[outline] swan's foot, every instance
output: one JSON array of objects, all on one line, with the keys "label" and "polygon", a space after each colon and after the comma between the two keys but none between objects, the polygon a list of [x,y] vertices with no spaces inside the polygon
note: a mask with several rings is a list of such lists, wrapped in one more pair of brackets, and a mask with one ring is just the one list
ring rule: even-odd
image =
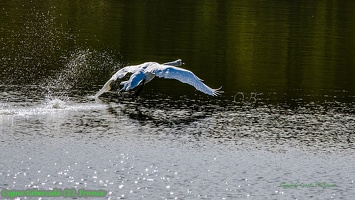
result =
[{"label": "swan's foot", "polygon": [[145,80],[143,80],[141,84],[142,84],[135,93],[136,98],[138,98],[140,94],[143,89],[145,82]]}]

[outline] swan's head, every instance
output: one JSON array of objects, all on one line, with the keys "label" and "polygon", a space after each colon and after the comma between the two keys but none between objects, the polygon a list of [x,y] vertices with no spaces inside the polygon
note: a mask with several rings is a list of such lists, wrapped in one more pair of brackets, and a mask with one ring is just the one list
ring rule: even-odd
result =
[{"label": "swan's head", "polygon": [[184,65],[184,64],[181,59],[179,59],[173,62],[176,62],[176,66],[179,66]]},{"label": "swan's head", "polygon": [[179,60],[171,61],[173,62],[164,63],[164,65],[177,66],[179,66],[184,65],[184,64],[181,59],[177,59]]}]

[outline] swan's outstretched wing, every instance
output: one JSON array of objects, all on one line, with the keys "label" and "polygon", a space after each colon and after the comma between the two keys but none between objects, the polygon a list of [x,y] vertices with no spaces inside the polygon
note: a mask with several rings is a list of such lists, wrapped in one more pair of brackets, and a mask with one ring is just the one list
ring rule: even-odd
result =
[{"label": "swan's outstretched wing", "polygon": [[157,64],[151,66],[146,69],[146,71],[151,73],[159,77],[170,79],[175,79],[180,81],[181,82],[186,83],[193,86],[198,90],[206,94],[210,95],[215,96],[219,95],[222,91],[218,91],[222,88],[214,89],[213,89],[204,84],[201,79],[197,77],[194,73],[188,70],[177,67],[164,65]]},{"label": "swan's outstretched wing", "polygon": [[127,81],[120,82],[122,83],[120,84],[124,86],[123,87],[120,91],[127,91],[133,89],[139,85],[144,79],[145,78],[145,74],[141,71],[137,71],[136,73],[132,74],[129,80]]},{"label": "swan's outstretched wing", "polygon": [[119,78],[123,78],[127,73],[134,73],[138,70],[140,65],[136,65],[132,66],[127,66],[121,69],[114,74],[104,85],[96,94],[94,97],[97,98],[104,93],[109,91],[111,88],[111,83]]}]

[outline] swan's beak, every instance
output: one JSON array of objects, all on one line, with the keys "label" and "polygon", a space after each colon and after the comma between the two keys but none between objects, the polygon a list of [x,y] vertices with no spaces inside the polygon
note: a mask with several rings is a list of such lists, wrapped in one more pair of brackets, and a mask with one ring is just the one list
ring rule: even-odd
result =
[{"label": "swan's beak", "polygon": [[181,59],[177,60],[180,61],[181,65],[185,65],[185,64]]},{"label": "swan's beak", "polygon": [[185,63],[181,61],[183,60],[179,59],[174,62],[180,63],[177,65],[184,65]]}]

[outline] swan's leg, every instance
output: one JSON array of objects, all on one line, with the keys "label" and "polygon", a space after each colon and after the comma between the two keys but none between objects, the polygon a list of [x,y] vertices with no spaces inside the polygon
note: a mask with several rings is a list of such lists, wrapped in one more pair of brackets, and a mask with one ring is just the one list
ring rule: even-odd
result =
[{"label": "swan's leg", "polygon": [[143,78],[142,84],[139,88],[135,93],[135,95],[137,98],[140,94],[144,86],[145,82],[145,81]]}]

